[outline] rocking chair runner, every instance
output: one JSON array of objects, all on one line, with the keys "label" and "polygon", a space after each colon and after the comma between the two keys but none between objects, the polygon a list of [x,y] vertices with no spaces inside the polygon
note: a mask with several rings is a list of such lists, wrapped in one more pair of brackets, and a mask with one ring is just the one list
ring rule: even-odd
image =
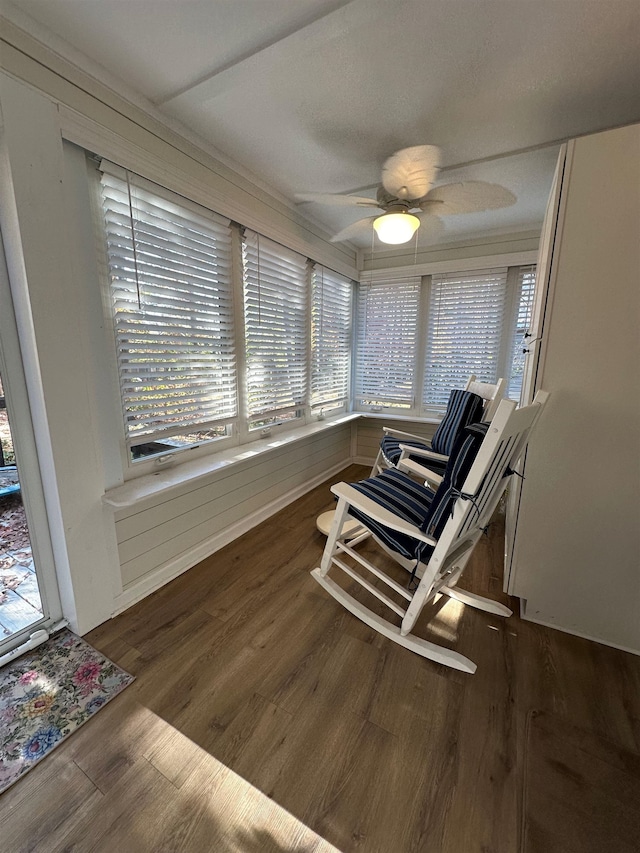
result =
[{"label": "rocking chair runner", "polygon": [[[394,468],[355,484],[340,483],[332,487],[338,503],[320,567],[310,573],[331,595],[356,616],[383,635],[421,655],[453,668],[472,673],[477,666],[465,656],[410,634],[424,606],[440,593],[496,615],[509,616],[512,612],[504,605],[455,587],[477,541],[488,524],[548,396],[541,390],[532,405],[518,410],[514,401],[502,401],[491,424],[475,424],[467,427],[451,455],[442,483],[435,492]],[[402,585],[357,551],[357,546],[369,536],[418,582],[414,591]],[[340,569],[395,613],[400,619],[399,625],[377,614],[327,576],[332,567]],[[394,598],[355,569],[358,564],[389,588]],[[354,520],[360,524],[360,532],[345,534],[346,529]]]},{"label": "rocking chair runner", "polygon": [[441,476],[444,472],[448,458],[459,435],[468,424],[484,420],[491,421],[504,394],[506,380],[500,379],[494,384],[476,381],[475,375],[471,375],[464,389],[451,392],[445,413],[430,442],[421,437],[388,427],[383,427],[384,435],[372,471],[374,475],[389,467],[403,467],[399,463],[409,459],[426,466],[436,474]]}]

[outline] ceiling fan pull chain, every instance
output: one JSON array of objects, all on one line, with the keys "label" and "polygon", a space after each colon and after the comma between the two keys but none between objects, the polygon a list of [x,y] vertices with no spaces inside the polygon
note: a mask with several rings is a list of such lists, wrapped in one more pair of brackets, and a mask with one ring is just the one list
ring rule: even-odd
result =
[{"label": "ceiling fan pull chain", "polygon": [[133,212],[132,198],[130,180],[130,174],[128,170],[125,170],[127,187],[128,201],[130,220],[130,227],[132,239],[132,244],[134,267],[137,293],[138,309],[142,312],[140,283],[139,276],[135,226]]},{"label": "ceiling fan pull chain", "polygon": [[261,234],[257,233],[257,280],[258,302],[258,325],[261,325],[261,270],[260,247],[260,235]]}]

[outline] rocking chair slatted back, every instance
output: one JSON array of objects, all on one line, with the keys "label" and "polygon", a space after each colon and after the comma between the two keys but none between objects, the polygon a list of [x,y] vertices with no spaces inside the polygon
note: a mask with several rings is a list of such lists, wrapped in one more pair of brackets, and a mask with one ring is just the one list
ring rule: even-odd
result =
[{"label": "rocking chair slatted back", "polygon": [[507,383],[505,378],[499,378],[496,383],[478,382],[472,374],[467,383],[466,389],[481,396],[485,402],[484,409],[483,419],[487,421],[491,421],[496,412],[497,408],[505,393]]}]

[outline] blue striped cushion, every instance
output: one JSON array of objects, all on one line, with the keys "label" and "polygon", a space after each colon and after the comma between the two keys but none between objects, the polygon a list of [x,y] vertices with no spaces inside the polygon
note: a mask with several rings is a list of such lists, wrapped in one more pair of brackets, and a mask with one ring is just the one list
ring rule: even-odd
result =
[{"label": "blue striped cushion", "polygon": [[[457,439],[466,426],[482,420],[484,402],[480,396],[472,392],[460,390],[452,390],[445,414],[430,443],[426,440],[423,442],[396,438],[390,435],[385,435],[380,443],[383,456],[390,465],[396,466],[401,456],[400,444],[431,450],[437,453],[450,456]],[[427,460],[418,456],[409,456],[415,461],[428,467],[436,473],[442,475],[446,467],[446,462],[438,462]]]},{"label": "blue striped cushion", "polygon": [[[399,445],[419,447],[428,450],[432,449],[429,444],[410,441],[399,439],[395,439],[390,436],[385,436],[382,440],[381,444],[382,452],[384,457],[390,465],[397,466],[401,456],[402,452]],[[438,475],[443,476],[446,469],[447,461],[434,460],[409,453],[408,458],[427,468]]]},{"label": "blue striped cushion", "polygon": [[[416,482],[407,475],[395,469],[387,470],[374,477],[352,484],[353,488],[434,538],[439,537],[452,511],[455,501],[472,465],[490,424],[472,424],[459,439],[451,455],[443,481],[436,492],[426,486]],[[392,550],[411,560],[427,560],[433,547],[382,525],[354,508],[350,508],[350,515],[358,520]]]},{"label": "blue striped cushion", "polygon": [[448,462],[427,459],[417,456],[410,456],[414,461],[436,474],[440,476],[444,476]]},{"label": "blue striped cushion", "polygon": [[486,423],[474,423],[465,428],[464,433],[459,439],[452,453],[441,484],[432,503],[427,525],[426,532],[437,539],[441,534],[453,510],[453,506],[466,479],[484,439],[490,424]]},{"label": "blue striped cushion", "polygon": [[[426,522],[431,504],[436,493],[424,485],[417,483],[405,474],[395,469],[389,469],[374,477],[352,484],[352,487],[384,508],[399,516],[406,521],[422,529]],[[421,544],[412,538],[383,526],[354,508],[350,508],[349,513],[371,531],[387,546],[408,559],[416,559],[416,545]]]},{"label": "blue striped cushion", "polygon": [[[389,464],[396,466],[400,458],[402,452],[400,448],[400,444],[425,449],[431,449],[428,441],[422,442],[399,439],[389,435],[385,435],[381,442],[381,446],[382,454]],[[427,463],[419,457],[412,457],[423,464]]]},{"label": "blue striped cushion", "polygon": [[451,391],[445,414],[436,431],[431,441],[431,448],[437,453],[450,456],[452,452],[458,437],[467,425],[482,421],[484,403],[482,398],[473,392],[456,389]]}]

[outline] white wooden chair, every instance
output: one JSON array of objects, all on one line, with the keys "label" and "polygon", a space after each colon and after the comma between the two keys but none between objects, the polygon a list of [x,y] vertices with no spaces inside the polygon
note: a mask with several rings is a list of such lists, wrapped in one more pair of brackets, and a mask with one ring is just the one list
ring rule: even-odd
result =
[{"label": "white wooden chair", "polygon": [[[509,616],[512,612],[502,604],[457,588],[457,583],[477,541],[490,521],[548,395],[540,391],[532,405],[518,410],[515,402],[507,400],[501,402],[491,423],[474,424],[466,428],[450,458],[443,481],[435,492],[397,469],[389,469],[371,478],[352,484],[340,483],[332,487],[338,503],[320,566],[311,572],[316,581],[349,611],[383,635],[418,654],[442,664],[471,673],[477,668],[473,662],[460,654],[413,635],[412,630],[423,608],[440,594],[497,615]],[[410,575],[409,584],[400,583],[370,558],[357,549],[360,544],[370,537]],[[373,596],[396,615],[386,619],[360,601],[327,574],[335,568],[364,588],[364,597]],[[359,524],[359,531],[344,532],[355,522]]]},{"label": "white wooden chair", "polygon": [[482,400],[482,411],[479,415],[471,402],[463,412],[461,408],[460,391],[452,391],[445,413],[431,441],[427,441],[424,437],[387,427],[383,427],[384,435],[372,471],[373,475],[391,467],[398,467],[400,461],[411,458],[428,467],[437,475],[442,475],[449,455],[446,451],[452,447],[460,431],[468,424],[475,420],[491,421],[506,390],[506,380],[501,378],[495,383],[479,382],[472,373],[467,381],[463,391],[478,395]]}]

